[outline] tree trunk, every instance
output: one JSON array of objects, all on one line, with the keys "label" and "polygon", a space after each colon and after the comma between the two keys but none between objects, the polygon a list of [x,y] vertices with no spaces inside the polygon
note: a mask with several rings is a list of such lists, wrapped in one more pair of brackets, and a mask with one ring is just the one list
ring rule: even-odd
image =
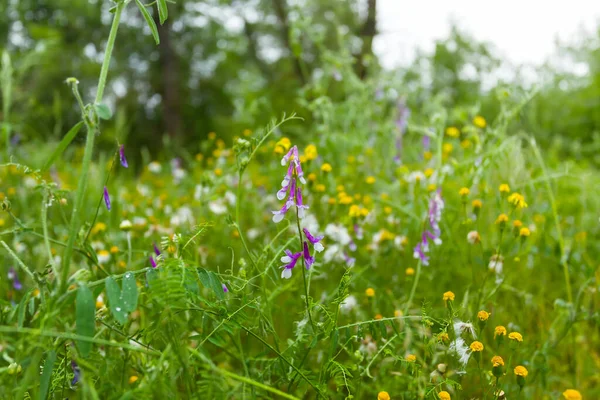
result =
[{"label": "tree trunk", "polygon": [[180,136],[182,123],[180,102],[179,99],[179,62],[171,41],[171,18],[167,19],[163,25],[159,23],[157,15],[155,19],[160,40],[159,49],[159,66],[161,70],[160,91],[162,98],[162,105],[164,128],[167,134],[174,138]]},{"label": "tree trunk", "polygon": [[368,4],[367,17],[360,34],[362,41],[362,48],[360,53],[357,57],[357,63],[356,67],[358,76],[362,79],[366,78],[367,70],[366,66],[364,63],[364,58],[368,55],[372,55],[372,46],[373,40],[377,32],[377,0],[368,0]]},{"label": "tree trunk", "polygon": [[287,5],[286,0],[273,0],[274,10],[277,17],[281,25],[281,33],[283,42],[286,47],[290,52],[293,60],[293,64],[295,73],[303,86],[305,85],[306,81],[303,71],[300,58],[295,54],[290,42],[290,29],[287,12]]}]

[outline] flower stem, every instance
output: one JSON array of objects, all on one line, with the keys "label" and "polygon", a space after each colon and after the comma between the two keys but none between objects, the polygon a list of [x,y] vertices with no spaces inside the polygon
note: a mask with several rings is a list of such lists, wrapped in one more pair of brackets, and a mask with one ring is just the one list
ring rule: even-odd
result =
[{"label": "flower stem", "polygon": [[419,259],[417,266],[417,268],[415,278],[406,306],[405,305],[404,315],[407,315],[408,311],[410,307],[416,291],[418,284],[420,276],[422,263]]},{"label": "flower stem", "polygon": [[[302,271],[304,287],[306,307],[307,312],[308,316],[311,326],[314,331],[314,323],[312,319],[309,302],[308,289],[308,283],[306,277],[306,269],[304,257],[300,257],[302,258]],[[299,215],[298,208],[296,208],[296,218],[299,237],[300,243],[300,252],[303,248],[303,236],[302,231],[300,225],[300,220]]]},{"label": "flower stem", "polygon": [[[81,111],[87,130],[87,135],[86,142],[82,164],[81,174],[79,180],[73,209],[67,245],[63,254],[62,265],[61,290],[66,291],[70,265],[74,244],[80,228],[80,211],[83,205],[94,145],[94,141],[97,129],[86,113],[85,106]],[[106,47],[103,63],[101,69],[95,103],[101,103],[105,86],[111,57],[115,42],[121,15],[124,7],[124,2],[119,2],[116,7],[114,17]],[[82,102],[77,89],[76,83],[73,83],[73,90],[81,108]]]}]

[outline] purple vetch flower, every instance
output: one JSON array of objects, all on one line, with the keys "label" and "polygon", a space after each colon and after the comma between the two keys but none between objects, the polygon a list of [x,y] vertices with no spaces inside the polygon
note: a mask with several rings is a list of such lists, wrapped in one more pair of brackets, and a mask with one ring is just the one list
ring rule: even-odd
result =
[{"label": "purple vetch flower", "polygon": [[343,253],[344,259],[348,267],[353,267],[355,263],[356,259],[352,257],[351,257],[345,252]]},{"label": "purple vetch flower", "polygon": [[361,226],[357,224],[354,224],[353,228],[357,239],[360,240],[362,240],[364,236],[364,234],[363,230]]},{"label": "purple vetch flower", "polygon": [[161,254],[160,250],[156,244],[157,243],[153,242],[153,248],[156,255],[157,256],[159,256]]},{"label": "purple vetch flower", "polygon": [[357,246],[355,242],[354,242],[351,238],[348,246],[350,250],[351,251],[353,252],[357,250]]},{"label": "purple vetch flower", "polygon": [[295,204],[298,209],[298,215],[301,219],[305,214],[305,210],[309,207],[303,204],[301,190],[298,182],[306,184],[299,157],[297,146],[293,146],[281,160],[282,166],[288,165],[286,173],[281,183],[281,187],[276,194],[278,200],[284,200],[288,194],[288,197],[285,204],[279,211],[272,211],[273,215],[273,220],[276,224],[282,220],[289,209]]},{"label": "purple vetch flower", "polygon": [[120,162],[123,167],[128,168],[128,164],[127,160],[125,156],[124,149],[124,145],[120,145],[119,150],[119,152]]},{"label": "purple vetch flower", "polygon": [[305,210],[309,208],[309,206],[303,204],[301,189],[298,185],[297,189],[296,200],[296,204],[298,211],[298,217],[302,219],[305,215]]},{"label": "purple vetch flower", "polygon": [[427,266],[429,265],[429,258],[426,253],[429,250],[423,248],[423,243],[420,241],[415,247],[413,253],[413,257],[416,259],[420,259],[422,265]]},{"label": "purple vetch flower", "polygon": [[289,162],[292,157],[293,157],[294,160],[298,160],[298,153],[297,146],[293,146],[293,148],[292,146],[286,155],[285,154],[281,161],[281,165],[284,166]]},{"label": "purple vetch flower", "polygon": [[285,249],[285,256],[281,257],[281,262],[286,263],[279,268],[283,268],[281,276],[282,278],[287,279],[291,278],[292,274],[292,269],[295,267],[298,260],[302,256],[302,252],[293,253],[289,250]]},{"label": "purple vetch flower", "polygon": [[426,266],[429,265],[429,258],[427,254],[430,248],[430,242],[436,245],[440,245],[442,243],[441,236],[441,230],[439,224],[441,218],[441,214],[444,207],[444,203],[439,190],[432,196],[429,204],[428,215],[428,228],[424,230],[421,237],[421,241],[418,242],[413,251],[413,257],[420,260],[422,264]]},{"label": "purple vetch flower", "polygon": [[109,210],[110,212],[111,208],[111,203],[107,187],[105,185],[104,188],[104,200],[108,211]]},{"label": "purple vetch flower", "polygon": [[396,121],[396,125],[398,132],[396,135],[396,151],[397,153],[393,160],[398,164],[401,163],[403,147],[403,137],[407,129],[408,119],[410,115],[410,110],[402,99],[398,104],[398,118]]},{"label": "purple vetch flower", "polygon": [[324,235],[313,236],[309,231],[307,228],[303,228],[303,231],[307,239],[313,246],[316,252],[321,252],[325,249],[321,241],[324,237]]},{"label": "purple vetch flower", "polygon": [[424,135],[422,141],[423,147],[425,152],[430,150],[431,139],[428,135]]},{"label": "purple vetch flower", "polygon": [[153,257],[151,255],[149,258],[152,268],[157,268],[157,264]]},{"label": "purple vetch flower", "polygon": [[71,360],[71,367],[73,371],[74,376],[72,381],[71,384],[73,386],[77,384],[79,382],[81,373],[80,372],[80,368],[79,368],[77,363],[73,360]]},{"label": "purple vetch flower", "polygon": [[228,293],[229,291],[228,287],[223,283],[222,286],[222,290],[223,288],[224,293]]},{"label": "purple vetch flower", "polygon": [[13,288],[16,290],[21,290],[22,288],[22,284],[19,279],[16,271],[14,267],[10,267],[10,268],[7,275],[8,279],[12,281]]},{"label": "purple vetch flower", "polygon": [[310,254],[308,244],[305,240],[303,243],[303,256],[305,263],[306,268],[307,270],[311,268],[311,267],[314,263],[315,259]]},{"label": "purple vetch flower", "polygon": [[291,206],[288,200],[279,211],[272,211],[273,215],[272,220],[276,223],[282,221],[285,215]]}]

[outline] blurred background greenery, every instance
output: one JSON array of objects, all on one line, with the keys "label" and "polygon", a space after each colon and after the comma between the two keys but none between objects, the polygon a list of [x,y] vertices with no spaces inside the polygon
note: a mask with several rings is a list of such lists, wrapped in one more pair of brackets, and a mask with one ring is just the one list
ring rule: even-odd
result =
[{"label": "blurred background greenery", "polygon": [[[405,99],[413,115],[433,101],[453,110],[479,105],[481,114],[492,120],[501,107],[497,96],[512,97],[518,103],[532,91],[536,94],[520,110],[510,129],[535,135],[544,148],[555,150],[557,155],[588,164],[600,164],[600,30],[575,46],[563,46],[556,49],[569,64],[583,66],[584,74],[563,71],[546,65],[538,67],[534,82],[518,73],[509,81],[500,79],[501,61],[488,44],[478,41],[455,26],[448,37],[437,42],[432,53],[420,52],[412,64],[391,71],[382,69],[372,49],[373,38],[378,34],[377,1],[208,0],[204,1],[178,1],[169,5],[169,18],[163,26],[159,24],[155,7],[149,8],[157,22],[160,43],[157,47],[137,7],[129,7],[124,15],[113,56],[106,101],[116,116],[104,125],[99,145],[112,149],[116,140],[127,143],[132,158],[139,157],[145,148],[153,155],[184,145],[192,152],[212,130],[224,139],[265,124],[271,117],[294,111],[310,125],[324,105],[316,100],[325,96],[334,103],[343,101],[358,88],[393,88],[399,99]],[[98,0],[24,0],[0,2],[0,46],[10,57],[10,65],[5,57],[2,77],[3,129],[9,129],[12,143],[36,143],[40,141],[57,141],[80,119],[76,104],[64,79],[72,75],[80,81],[85,101],[94,92],[110,21],[111,2]]]}]

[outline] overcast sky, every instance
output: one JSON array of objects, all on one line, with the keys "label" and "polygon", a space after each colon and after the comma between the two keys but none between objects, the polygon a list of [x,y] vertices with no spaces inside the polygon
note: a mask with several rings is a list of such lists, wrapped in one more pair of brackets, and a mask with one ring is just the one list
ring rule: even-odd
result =
[{"label": "overcast sky", "polygon": [[374,49],[386,68],[408,63],[413,59],[416,47],[431,51],[435,39],[446,37],[449,31],[449,21],[453,20],[478,40],[488,41],[495,45],[499,55],[510,63],[519,64],[531,63],[540,64],[553,53],[556,38],[563,40],[576,40],[583,28],[589,32],[594,31],[600,22],[600,0],[513,0],[495,1],[469,0],[424,0],[414,1],[392,0],[378,0],[378,27],[380,32],[374,44]]}]

